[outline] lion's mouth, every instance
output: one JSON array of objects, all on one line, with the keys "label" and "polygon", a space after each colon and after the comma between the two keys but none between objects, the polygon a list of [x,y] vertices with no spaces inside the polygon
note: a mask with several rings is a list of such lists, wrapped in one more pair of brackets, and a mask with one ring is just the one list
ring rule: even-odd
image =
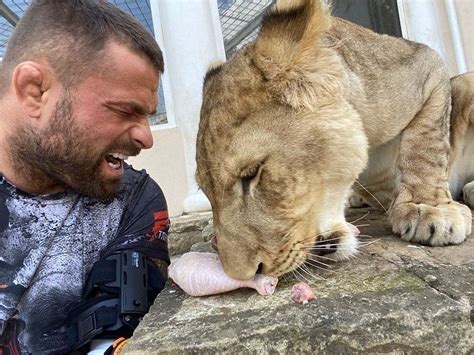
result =
[{"label": "lion's mouth", "polygon": [[[358,244],[357,237],[360,233],[357,227],[347,222],[350,231],[349,235],[342,233],[335,233],[322,239],[316,240],[313,246],[305,252],[304,248],[300,249],[292,249],[285,255],[278,255],[274,260],[273,265],[266,265],[266,268],[261,262],[258,266],[257,273],[264,273],[267,275],[278,277],[291,271],[300,268],[309,260],[323,265],[329,261],[335,261],[347,259],[357,252]],[[218,240],[215,234],[211,239],[211,247],[218,253]],[[323,262],[319,261],[318,257],[323,257]],[[331,254],[328,258],[324,256]]]},{"label": "lion's mouth", "polygon": [[357,252],[358,244],[357,237],[361,234],[358,228],[350,223],[346,222],[350,233],[346,234],[338,232],[334,233],[326,238],[317,240],[311,250],[309,254],[316,256],[322,256],[330,254],[335,254],[330,257],[334,259],[334,261],[346,259],[353,255]]},{"label": "lion's mouth", "polygon": [[340,239],[338,238],[332,238],[329,240],[325,240],[317,241],[311,250],[309,254],[317,256],[322,256],[335,253],[337,251],[339,244]]}]

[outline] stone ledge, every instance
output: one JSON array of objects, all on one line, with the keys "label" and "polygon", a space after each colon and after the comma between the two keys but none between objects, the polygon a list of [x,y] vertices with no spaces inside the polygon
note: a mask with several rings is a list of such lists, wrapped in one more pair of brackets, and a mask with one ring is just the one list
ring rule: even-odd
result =
[{"label": "stone ledge", "polygon": [[257,354],[276,353],[284,354],[301,353],[404,353],[465,354],[474,352],[473,310],[474,300],[474,239],[472,235],[463,245],[440,248],[433,248],[407,244],[391,234],[385,215],[373,209],[348,210],[348,221],[363,217],[356,225],[369,225],[360,227],[362,234],[378,237],[363,240],[375,242],[365,246],[357,257],[348,261],[330,265],[331,269],[324,271],[313,269],[314,279],[311,283],[318,298],[305,305],[290,302],[290,289],[295,280],[281,280],[274,295],[267,297],[259,296],[254,290],[240,289],[223,295],[197,298],[189,297],[171,282],[161,293],[124,350],[124,354],[201,353],[253,353]]},{"label": "stone ledge", "polygon": [[212,212],[201,212],[182,216],[171,218],[170,225],[171,225],[168,237],[168,245],[170,256],[178,255],[190,251],[194,244],[197,246],[210,240],[212,236],[213,229]]}]

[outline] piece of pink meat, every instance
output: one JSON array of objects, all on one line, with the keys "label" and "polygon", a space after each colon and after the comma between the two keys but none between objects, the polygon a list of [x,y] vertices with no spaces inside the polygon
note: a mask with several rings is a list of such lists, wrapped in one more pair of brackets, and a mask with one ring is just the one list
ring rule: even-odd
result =
[{"label": "piece of pink meat", "polygon": [[176,284],[188,294],[192,296],[202,296],[218,294],[245,287],[250,288],[254,288],[260,295],[272,295],[279,280],[275,277],[271,277],[259,274],[255,275],[252,279],[243,281],[230,278],[224,271],[218,255],[213,253],[193,252],[188,252],[172,262],[168,269],[168,275]]},{"label": "piece of pink meat", "polygon": [[291,293],[291,298],[293,302],[307,304],[310,300],[314,300],[316,298],[312,290],[309,285],[303,282],[300,282],[292,286]]}]

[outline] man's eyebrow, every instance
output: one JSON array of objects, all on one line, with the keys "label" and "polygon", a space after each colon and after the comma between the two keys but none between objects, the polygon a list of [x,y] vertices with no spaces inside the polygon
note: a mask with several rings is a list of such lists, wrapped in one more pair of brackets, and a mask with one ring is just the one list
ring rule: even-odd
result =
[{"label": "man's eyebrow", "polygon": [[153,112],[148,112],[146,108],[142,105],[136,102],[132,101],[107,101],[105,106],[114,106],[125,110],[138,115],[153,115],[157,113],[157,111],[156,107],[151,111]]}]

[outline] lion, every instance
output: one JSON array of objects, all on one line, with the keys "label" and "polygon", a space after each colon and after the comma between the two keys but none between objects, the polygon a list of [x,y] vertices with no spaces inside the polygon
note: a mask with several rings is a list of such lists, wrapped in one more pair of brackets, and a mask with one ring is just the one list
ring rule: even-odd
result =
[{"label": "lion", "polygon": [[[211,203],[218,250],[225,272],[233,278],[245,280],[259,273],[278,277],[301,266],[319,243],[338,244],[333,259],[345,259],[356,253],[358,243],[353,229],[345,220],[345,206],[351,191],[370,193],[376,203],[368,202],[376,206],[387,208],[392,229],[405,241],[437,246],[462,243],[471,232],[471,209],[453,199],[448,184],[450,112],[450,80],[445,65],[436,52],[422,44],[380,34],[330,15],[330,9],[318,0],[295,1],[278,1],[264,17],[256,40],[240,50],[228,62],[212,67],[205,76],[196,153],[196,181]],[[473,134],[471,128],[458,128],[455,120],[453,131],[454,140]],[[456,141],[451,145],[461,151],[467,148]],[[467,158],[460,153],[457,158],[462,166]],[[468,197],[473,189],[466,184]],[[378,185],[386,187],[378,193]]]}]

